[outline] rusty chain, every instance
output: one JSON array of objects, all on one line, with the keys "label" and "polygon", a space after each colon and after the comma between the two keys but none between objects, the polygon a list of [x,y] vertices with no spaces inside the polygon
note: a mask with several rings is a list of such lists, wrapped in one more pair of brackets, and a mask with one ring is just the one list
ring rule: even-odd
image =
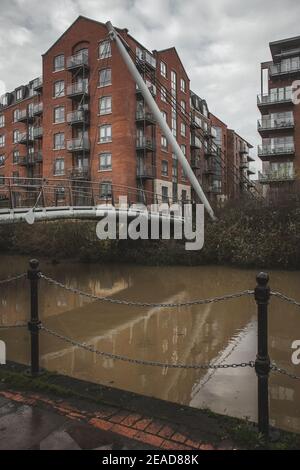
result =
[{"label": "rusty chain", "polygon": [[13,277],[1,280],[0,281],[0,285],[12,282],[23,278],[27,276],[27,273],[24,273],[17,275]]},{"label": "rusty chain", "polygon": [[290,372],[285,369],[281,368],[274,363],[270,366],[271,371],[278,372],[278,373],[289,377],[290,378],[300,380],[300,376],[297,376],[297,375]]}]

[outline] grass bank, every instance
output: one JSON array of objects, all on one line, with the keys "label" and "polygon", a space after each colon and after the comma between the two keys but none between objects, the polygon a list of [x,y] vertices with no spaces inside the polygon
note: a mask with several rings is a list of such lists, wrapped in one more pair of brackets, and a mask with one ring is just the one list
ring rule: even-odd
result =
[{"label": "grass bank", "polygon": [[199,251],[186,251],[184,242],[172,240],[111,240],[101,241],[97,239],[95,231],[96,221],[66,221],[37,223],[31,226],[25,224],[0,226],[0,252],[48,257],[54,259],[72,258],[84,262],[120,262],[155,265],[195,265],[214,264],[231,265],[243,267],[256,267],[290,269],[300,269],[300,204],[293,202],[277,207],[267,206],[249,201],[230,205],[218,211],[218,222],[212,223],[206,216],[205,239],[204,248]]}]

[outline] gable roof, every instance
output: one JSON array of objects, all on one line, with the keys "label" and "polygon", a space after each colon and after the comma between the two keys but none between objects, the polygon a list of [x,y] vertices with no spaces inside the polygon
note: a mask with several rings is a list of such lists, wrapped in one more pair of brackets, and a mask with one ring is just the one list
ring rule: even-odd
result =
[{"label": "gable roof", "polygon": [[174,51],[177,56],[178,59],[185,73],[189,80],[189,76],[184,66],[178,53],[176,49],[177,48],[173,46],[168,48],[156,51],[157,53],[161,53],[165,52]]}]

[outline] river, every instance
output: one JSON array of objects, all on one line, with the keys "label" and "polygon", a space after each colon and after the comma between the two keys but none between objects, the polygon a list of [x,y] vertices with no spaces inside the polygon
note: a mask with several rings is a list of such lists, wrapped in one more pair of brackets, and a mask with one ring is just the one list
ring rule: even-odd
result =
[{"label": "river", "polygon": [[[50,286],[43,279],[40,283],[40,313],[43,323],[51,329],[78,341],[90,344],[99,350],[141,359],[165,362],[200,363],[214,362],[233,363],[254,360],[256,353],[256,306],[253,298],[243,297],[220,303],[176,309],[172,308],[142,308],[98,302],[77,296],[58,287]],[[216,412],[257,420],[257,383],[254,369],[241,368],[211,371],[162,368],[133,364],[100,357],[93,353],[78,348],[41,332],[41,364],[44,368],[74,377],[196,407],[206,407]],[[146,302],[181,302],[254,288],[256,271],[214,266],[200,267],[147,267],[131,265],[108,265],[65,262],[55,265],[47,261],[41,261],[41,268],[43,272],[66,284],[97,295]],[[271,359],[300,376],[300,366],[292,365],[292,342],[300,339],[300,310],[273,297],[270,306],[269,344]],[[272,372],[270,380],[270,408],[271,424],[292,431],[300,432],[300,382]],[[29,313],[29,294],[28,281],[24,279],[8,285],[0,286],[0,325],[11,324],[27,321]],[[0,330],[0,338],[6,342],[8,360],[29,364],[29,337],[26,329]],[[273,290],[279,290],[292,297],[300,299],[300,272],[270,271],[270,283]],[[0,256],[0,279],[27,270],[28,258],[17,256]]]}]

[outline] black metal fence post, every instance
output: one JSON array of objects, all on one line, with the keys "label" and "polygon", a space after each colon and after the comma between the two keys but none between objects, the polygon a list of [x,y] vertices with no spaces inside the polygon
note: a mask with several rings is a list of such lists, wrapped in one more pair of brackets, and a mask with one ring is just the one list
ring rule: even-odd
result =
[{"label": "black metal fence post", "polygon": [[34,376],[38,375],[40,371],[39,368],[39,325],[40,327],[38,304],[38,295],[39,269],[39,261],[34,259],[29,262],[30,267],[28,271],[28,278],[30,282],[30,320],[28,323],[28,329],[30,333],[31,337],[31,375]]},{"label": "black metal fence post", "polygon": [[257,285],[255,289],[255,299],[257,304],[258,326],[258,346],[257,355],[255,363],[255,368],[258,380],[258,427],[260,432],[267,436],[269,435],[269,407],[268,386],[270,367],[270,360],[268,352],[268,304],[270,296],[270,288],[268,285],[269,278],[268,274],[262,272],[256,276]]}]

